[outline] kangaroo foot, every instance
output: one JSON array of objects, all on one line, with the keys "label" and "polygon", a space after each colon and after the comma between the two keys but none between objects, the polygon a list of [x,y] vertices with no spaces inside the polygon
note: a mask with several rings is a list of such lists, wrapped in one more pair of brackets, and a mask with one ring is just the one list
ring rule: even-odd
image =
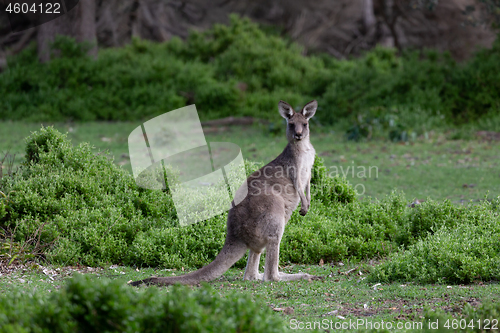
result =
[{"label": "kangaroo foot", "polygon": [[302,273],[290,274],[280,272],[279,275],[281,281],[288,281],[303,280],[320,280],[323,278],[322,277],[311,275],[306,273]]},{"label": "kangaroo foot", "polygon": [[264,273],[258,273],[255,275],[250,275],[248,274],[244,276],[243,280],[253,281],[256,280],[263,280]]}]

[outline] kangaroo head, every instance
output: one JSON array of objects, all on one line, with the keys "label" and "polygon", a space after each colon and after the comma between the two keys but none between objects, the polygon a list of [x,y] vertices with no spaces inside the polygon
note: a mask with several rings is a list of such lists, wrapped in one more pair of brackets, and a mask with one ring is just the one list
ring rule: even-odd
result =
[{"label": "kangaroo head", "polygon": [[304,106],[301,112],[295,112],[291,106],[287,103],[283,101],[279,101],[279,111],[281,115],[287,122],[287,127],[286,132],[287,138],[289,142],[298,141],[305,139],[309,137],[309,128],[308,123],[309,119],[313,117],[317,109],[317,101],[313,100]]}]

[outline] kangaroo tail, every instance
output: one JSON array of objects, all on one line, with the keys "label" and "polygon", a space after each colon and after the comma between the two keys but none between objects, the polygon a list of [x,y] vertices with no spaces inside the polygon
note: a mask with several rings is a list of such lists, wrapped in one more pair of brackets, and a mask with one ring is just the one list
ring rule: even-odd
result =
[{"label": "kangaroo tail", "polygon": [[133,286],[138,286],[142,284],[153,285],[151,284],[160,285],[171,285],[177,283],[189,285],[197,284],[203,281],[210,281],[215,279],[220,276],[225,272],[245,254],[247,247],[244,243],[237,242],[231,243],[231,242],[226,241],[221,251],[217,256],[214,261],[198,270],[194,272],[180,276],[164,277],[153,277],[138,281],[128,283]]}]

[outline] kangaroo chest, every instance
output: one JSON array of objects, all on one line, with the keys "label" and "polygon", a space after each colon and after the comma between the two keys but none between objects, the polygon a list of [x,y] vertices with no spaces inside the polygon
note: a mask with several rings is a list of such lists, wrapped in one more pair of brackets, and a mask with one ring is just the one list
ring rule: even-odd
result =
[{"label": "kangaroo chest", "polygon": [[[309,142],[300,147],[300,150],[295,151],[294,165],[296,172],[295,171],[296,182],[297,188],[294,189],[293,193],[287,192],[285,203],[285,219],[287,222],[292,213],[297,207],[300,202],[299,192],[304,193],[305,189],[308,184],[310,179],[315,157],[315,151],[313,147]],[[293,179],[290,179],[290,186],[293,182]]]},{"label": "kangaroo chest", "polygon": [[301,153],[300,158],[298,162],[298,180],[301,188],[296,190],[304,191],[307,184],[311,176],[313,166],[315,157],[315,151],[312,145],[310,143],[304,147]]}]

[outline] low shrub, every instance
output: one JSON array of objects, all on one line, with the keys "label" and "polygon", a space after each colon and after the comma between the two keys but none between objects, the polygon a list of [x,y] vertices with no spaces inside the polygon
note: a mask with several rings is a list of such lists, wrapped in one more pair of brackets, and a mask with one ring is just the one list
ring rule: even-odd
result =
[{"label": "low shrub", "polygon": [[[184,227],[180,227],[169,190],[153,191],[139,188],[130,174],[118,167],[105,155],[94,152],[88,144],[83,143],[75,147],[60,133],[51,128],[42,128],[26,139],[26,161],[20,170],[13,175],[0,179],[0,187],[9,194],[0,197],[0,225],[12,239],[12,243],[24,253],[30,249],[48,261],[64,265],[78,263],[94,266],[112,263],[118,264],[175,268],[199,268],[212,261],[221,249],[225,239],[227,213]],[[454,283],[498,278],[499,274],[497,262],[500,258],[500,249],[495,241],[500,235],[499,201],[466,206],[455,206],[450,201],[438,202],[429,199],[413,208],[408,207],[408,202],[402,193],[395,192],[380,200],[365,199],[360,201],[351,185],[341,178],[329,176],[321,158],[317,157],[314,163],[312,178],[312,203],[307,215],[303,217],[295,211],[286,227],[281,244],[281,261],[306,264],[324,261],[356,260],[388,256],[392,258],[375,269],[372,278],[386,281],[410,279],[424,282],[443,281]],[[263,163],[246,162],[247,174],[257,170]],[[246,258],[242,258],[235,266],[244,268]]]},{"label": "low shrub", "polygon": [[58,37],[52,47],[60,55],[45,65],[38,63],[35,45],[8,59],[9,70],[0,74],[0,120],[44,121],[145,120],[183,106],[196,103],[201,121],[230,116],[250,116],[275,121],[276,104],[281,98],[296,107],[316,98],[320,106],[314,121],[327,125],[352,124],[347,137],[354,139],[368,137],[372,131],[381,131],[393,140],[405,140],[435,127],[447,127],[451,124],[466,124],[478,120],[492,129],[487,120],[499,110],[498,96],[500,77],[500,41],[490,49],[478,51],[473,58],[462,64],[456,63],[449,54],[432,51],[406,51],[398,56],[396,50],[378,47],[359,58],[340,61],[324,54],[305,55],[299,45],[277,35],[267,32],[248,20],[232,16],[229,25],[216,25],[203,32],[192,32],[184,43],[176,37],[165,43],[156,43],[135,39],[124,48],[100,49],[98,59],[93,60],[85,56],[85,45],[80,45],[65,37]]},{"label": "low shrub", "polygon": [[[482,304],[478,308],[474,308],[468,304],[464,308],[463,313],[465,317],[469,320],[473,320],[475,324],[473,329],[469,327],[467,329],[468,332],[482,332],[486,330],[493,329],[497,329],[498,327],[500,315],[500,303],[495,300],[493,302],[489,301]],[[481,327],[479,324],[480,321]],[[452,325],[452,329],[454,328]]]},{"label": "low shrub", "polygon": [[215,291],[206,285],[193,291],[187,286],[173,286],[166,294],[155,288],[149,288],[136,290],[122,282],[86,277],[78,275],[68,280],[63,288],[50,294],[50,296],[41,296],[16,290],[0,297],[0,332],[137,332],[284,332],[284,324],[279,317],[273,315],[270,309],[259,302],[253,301],[249,295],[234,292],[222,298]]},{"label": "low shrub", "polygon": [[462,216],[458,219],[450,219],[446,224],[446,215],[441,218],[440,226],[431,227],[431,232],[428,237],[421,237],[417,242],[406,249],[391,256],[389,260],[375,267],[370,277],[372,281],[393,281],[397,280],[414,281],[421,283],[469,283],[476,280],[487,281],[493,279],[500,280],[500,244],[498,240],[500,236],[500,220],[497,213],[490,211],[491,203],[484,203],[479,207],[457,210]]},{"label": "low shrub", "polygon": [[355,261],[361,259],[387,255],[396,250],[402,241],[406,241],[409,237],[406,229],[402,228],[408,217],[408,209],[402,194],[394,194],[380,201],[355,201],[351,203],[344,204],[337,202],[324,203],[320,201],[313,201],[308,214],[303,218],[295,211],[286,227],[281,244],[282,251],[280,253],[282,260],[293,262],[300,262],[317,263],[322,259],[326,261],[339,261],[348,258]]},{"label": "low shrub", "polygon": [[[346,130],[346,139],[354,141],[367,140],[377,138],[388,139],[395,142],[404,141],[415,141],[419,135],[425,135],[432,129],[438,128],[443,129],[450,128],[444,115],[439,113],[435,114],[429,114],[428,110],[424,110],[419,106],[407,106],[399,108],[373,107],[366,111],[358,113],[351,122],[353,124]],[[458,127],[458,129],[463,131],[464,127]],[[494,128],[491,124],[488,128]]]},{"label": "low shrub", "polygon": [[[96,153],[85,143],[73,148],[65,136],[49,127],[34,133],[27,139],[27,159],[22,169],[12,177],[2,178],[2,186],[12,193],[12,202],[7,209],[8,217],[1,225],[14,234],[14,240],[21,243],[33,239],[32,235],[39,232],[40,242],[48,247],[43,252],[45,258],[55,263],[66,264],[82,263],[88,265],[100,265],[106,263],[118,263],[145,266],[158,266],[179,268],[200,267],[213,260],[224,243],[227,214],[223,214],[203,222],[179,228],[171,198],[168,192],[146,190],[137,187],[131,175],[117,167],[104,155]],[[350,208],[342,207],[351,202],[355,204],[355,194],[349,184],[338,179],[329,180],[320,158],[315,161],[313,185],[344,187],[345,191],[313,191],[312,209],[305,219],[294,214],[287,234],[305,244],[311,241],[303,242],[303,236],[312,232],[320,233],[315,239],[323,244],[318,247],[307,247],[311,254],[307,254],[299,247],[287,246],[283,253],[285,260],[302,263],[316,262],[316,258],[339,259],[351,256],[361,258],[378,252],[379,245],[358,247],[374,235],[363,226],[365,220],[350,217]],[[246,161],[247,172],[255,171],[263,165]],[[338,240],[331,232],[339,229],[346,233],[347,239]],[[337,224],[344,224],[346,218],[357,227],[338,228]],[[361,217],[365,211],[362,205],[356,204],[355,210]],[[382,233],[378,237],[382,243],[389,233]],[[243,258],[236,266],[243,267],[245,263]],[[335,251],[339,244],[343,245],[343,250]],[[326,228],[331,233],[321,233]]]},{"label": "low shrub", "polygon": [[176,226],[175,211],[171,197],[162,191],[154,191],[138,188],[130,174],[116,166],[105,154],[96,153],[86,142],[74,148],[66,137],[50,127],[42,129],[34,133],[26,139],[26,160],[23,167],[11,177],[4,177],[0,180],[2,186],[9,195],[8,218],[0,221],[1,225],[15,234],[15,241],[27,241],[38,233],[43,244],[52,244],[45,254],[48,259],[61,263],[72,264],[79,262],[95,265],[103,261],[118,262],[127,262],[131,244],[137,233],[148,230],[155,226]]},{"label": "low shrub", "polygon": [[323,159],[316,155],[311,174],[311,195],[317,200],[326,205],[337,202],[344,203],[351,203],[357,200],[357,193],[351,184],[347,181],[345,177],[342,178],[338,176],[330,177],[324,163]]}]

